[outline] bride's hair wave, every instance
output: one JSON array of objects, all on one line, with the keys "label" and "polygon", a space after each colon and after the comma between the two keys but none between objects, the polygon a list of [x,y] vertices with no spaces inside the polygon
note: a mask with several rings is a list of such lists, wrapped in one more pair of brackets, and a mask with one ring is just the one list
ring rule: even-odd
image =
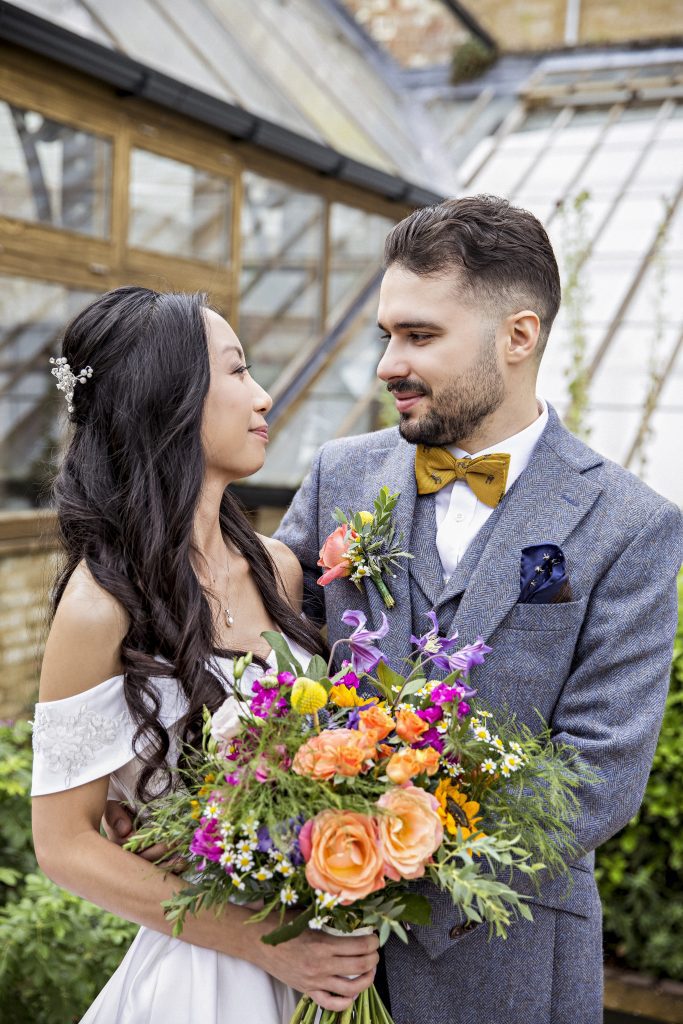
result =
[{"label": "bride's hair wave", "polygon": [[[144,766],[138,780],[137,796],[143,802],[171,786],[168,768],[169,735],[160,718],[161,697],[154,680],[169,675],[169,664],[189,703],[182,730],[182,743],[197,750],[201,742],[203,705],[214,711],[225,698],[224,688],[207,666],[217,652],[212,610],[191,563],[193,526],[204,474],[201,424],[210,376],[203,294],[160,293],[141,287],[122,287],[102,295],[72,320],[66,329],[61,352],[75,372],[90,364],[94,375],[83,385],[76,383],[70,416],[75,429],[54,485],[59,531],[67,557],[53,591],[53,615],[75,568],[84,560],[96,582],[122,605],[130,620],[121,647],[125,699],[136,726],[134,747]],[[269,615],[283,632],[311,652],[324,652],[319,632],[294,611],[281,595],[278,570],[235,497],[226,489],[219,508],[222,535],[244,555]]]}]

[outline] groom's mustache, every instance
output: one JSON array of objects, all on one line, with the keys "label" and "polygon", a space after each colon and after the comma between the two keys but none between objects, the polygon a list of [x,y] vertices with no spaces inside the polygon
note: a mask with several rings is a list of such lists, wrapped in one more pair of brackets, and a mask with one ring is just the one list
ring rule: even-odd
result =
[{"label": "groom's mustache", "polygon": [[424,395],[430,395],[431,391],[422,383],[416,381],[404,380],[386,383],[387,392],[400,394],[404,393]]}]

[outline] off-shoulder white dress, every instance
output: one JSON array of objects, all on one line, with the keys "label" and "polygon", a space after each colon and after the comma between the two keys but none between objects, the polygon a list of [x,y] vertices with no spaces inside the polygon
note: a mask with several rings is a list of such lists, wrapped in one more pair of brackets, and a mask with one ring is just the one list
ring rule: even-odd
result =
[{"label": "off-shoulder white dress", "polygon": [[[81,1024],[250,1024],[289,1024],[299,995],[252,964],[142,927],[119,967],[81,1020]],[[132,743],[135,728],[125,704],[122,676],[115,676],[79,695],[36,705],[33,735],[34,757],[32,795],[38,796],[66,790],[109,775],[109,797],[136,807],[135,789],[142,762],[134,755]],[[172,739],[178,734],[178,723],[184,712],[184,697],[175,679],[155,679],[162,701],[160,716]],[[232,683],[231,662],[217,657],[212,668],[228,689]],[[248,693],[260,670],[252,665],[241,680],[241,689]],[[296,644],[288,641],[293,654],[305,668],[311,657]],[[268,662],[276,667],[272,653]]]}]

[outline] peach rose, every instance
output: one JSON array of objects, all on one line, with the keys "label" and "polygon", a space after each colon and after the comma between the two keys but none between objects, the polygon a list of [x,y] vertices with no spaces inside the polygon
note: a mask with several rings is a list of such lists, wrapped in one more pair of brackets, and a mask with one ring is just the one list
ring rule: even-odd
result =
[{"label": "peach rose", "polygon": [[429,723],[420,718],[413,711],[407,710],[400,710],[396,715],[396,732],[401,739],[408,743],[414,743],[429,727]]},{"label": "peach rose", "polygon": [[438,770],[440,754],[433,747],[427,747],[422,749],[402,748],[395,752],[387,764],[386,773],[390,780],[397,785],[402,785],[420,773],[425,772],[429,775],[433,775]]},{"label": "peach rose", "polygon": [[361,813],[348,811],[324,810],[304,824],[299,835],[299,843],[306,865],[306,876],[310,885],[325,892],[338,896],[341,904],[348,905],[384,887],[384,869],[383,856],[379,840],[377,820]]},{"label": "peach rose", "polygon": [[324,586],[336,579],[346,577],[351,574],[352,569],[347,552],[352,541],[356,536],[353,531],[349,531],[348,524],[340,526],[327,537],[319,553],[319,560],[317,564],[327,570],[317,581],[319,585]]},{"label": "peach rose", "polygon": [[386,876],[394,880],[418,878],[424,876],[425,866],[441,843],[443,836],[443,827],[437,811],[438,803],[434,796],[415,786],[410,785],[388,791],[379,798],[378,805],[387,812],[379,818],[378,827],[384,855],[384,869]]},{"label": "peach rose", "polygon": [[373,742],[378,742],[384,739],[394,730],[395,726],[394,720],[380,708],[375,705],[371,706],[359,712],[359,721],[358,725],[359,731],[373,737]]},{"label": "peach rose", "polygon": [[365,734],[349,729],[324,730],[324,731],[306,741],[299,749],[294,758],[292,769],[295,773],[319,780],[331,779],[337,774],[348,776],[358,775],[363,769],[365,762],[374,756],[374,745]]}]

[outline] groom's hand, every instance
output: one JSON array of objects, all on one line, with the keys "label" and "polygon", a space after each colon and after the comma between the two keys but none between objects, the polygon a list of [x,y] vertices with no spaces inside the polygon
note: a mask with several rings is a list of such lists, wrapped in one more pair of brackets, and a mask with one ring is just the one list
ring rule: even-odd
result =
[{"label": "groom's hand", "polygon": [[[102,827],[108,839],[120,846],[134,835],[134,821],[132,812],[124,805],[115,801],[107,800],[105,814],[102,820]],[[186,863],[179,858],[165,859],[168,853],[168,848],[162,844],[156,844],[139,851],[137,855],[151,862],[159,863],[167,871],[178,874],[185,870]]]},{"label": "groom's hand", "polygon": [[323,1009],[340,1012],[349,1008],[357,996],[372,984],[379,959],[379,941],[375,934],[353,937],[335,937],[307,929],[298,937],[274,947],[261,945],[263,952],[260,964],[266,971],[300,992],[310,996]]}]

